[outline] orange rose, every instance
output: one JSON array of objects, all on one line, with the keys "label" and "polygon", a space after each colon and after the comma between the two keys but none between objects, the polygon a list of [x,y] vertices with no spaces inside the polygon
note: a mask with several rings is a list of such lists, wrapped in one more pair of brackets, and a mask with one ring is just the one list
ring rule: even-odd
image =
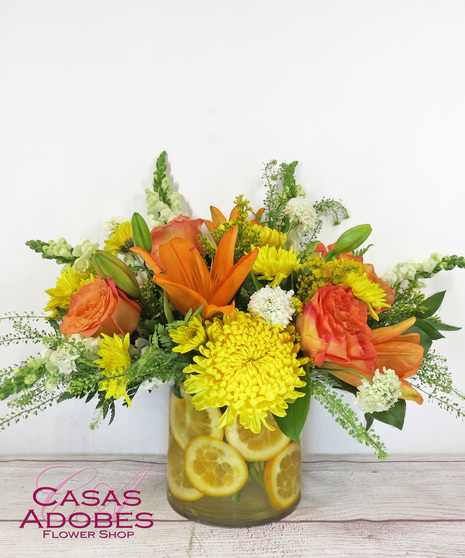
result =
[{"label": "orange rose", "polygon": [[201,219],[191,220],[188,216],[180,215],[165,225],[156,227],[151,231],[152,241],[152,247],[151,254],[158,265],[161,267],[161,262],[159,258],[159,249],[161,245],[166,243],[174,238],[186,238],[203,254],[204,250],[203,247],[197,238],[200,233],[200,228],[205,220]]},{"label": "orange rose", "polygon": [[114,281],[110,279],[104,280],[97,276],[92,283],[85,285],[71,298],[69,311],[64,317],[60,329],[63,334],[69,336],[76,334],[80,334],[86,337],[96,336],[103,333],[111,336],[115,333],[121,335],[134,332],[138,323],[141,309],[138,303],[128,298],[123,292],[116,288]]},{"label": "orange rose", "polygon": [[320,366],[327,362],[330,368],[332,363],[349,367],[352,361],[362,362],[367,370],[372,370],[376,359],[376,352],[371,339],[372,332],[367,323],[367,309],[366,305],[354,297],[350,288],[331,285],[318,290],[314,297],[304,306],[302,315],[298,316],[296,322],[296,329],[300,336],[300,346],[304,353],[314,359],[316,366]]}]

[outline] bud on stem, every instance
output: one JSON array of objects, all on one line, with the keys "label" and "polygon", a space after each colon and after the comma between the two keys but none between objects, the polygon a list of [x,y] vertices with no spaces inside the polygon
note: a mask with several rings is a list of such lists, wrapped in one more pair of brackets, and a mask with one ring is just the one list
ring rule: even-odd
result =
[{"label": "bud on stem", "polygon": [[146,222],[143,218],[139,213],[135,212],[132,217],[132,225],[133,237],[135,246],[139,247],[150,253],[152,249],[152,238],[149,227]]},{"label": "bud on stem", "polygon": [[325,261],[330,261],[337,258],[340,254],[349,253],[356,249],[364,243],[373,230],[369,224],[364,224],[362,225],[358,225],[347,230],[339,237],[333,249],[329,251],[325,257]]},{"label": "bud on stem", "polygon": [[140,289],[133,273],[127,265],[118,258],[108,252],[101,250],[97,250],[94,254],[92,260],[93,267],[98,275],[103,279],[110,278],[114,280],[116,286],[122,291],[132,298],[137,299],[141,297]]}]

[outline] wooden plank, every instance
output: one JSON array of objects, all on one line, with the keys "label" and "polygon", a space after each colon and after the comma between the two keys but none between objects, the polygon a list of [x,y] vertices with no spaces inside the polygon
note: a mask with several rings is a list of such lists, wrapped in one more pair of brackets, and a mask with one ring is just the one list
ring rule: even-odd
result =
[{"label": "wooden plank", "polygon": [[408,556],[412,558],[463,558],[465,554],[464,543],[465,521],[447,522],[423,522],[397,521],[375,522],[360,521],[328,522],[299,522],[285,521],[265,526],[238,530],[213,527],[177,520],[172,522],[160,522],[147,532],[137,533],[132,538],[102,539],[96,532],[95,539],[45,538],[36,530],[25,531],[18,535],[18,524],[14,522],[2,522],[0,534],[3,558],[23,558],[28,555],[37,558],[48,558],[58,556],[82,558],[87,557],[152,556],[158,558],[218,558],[218,556],[240,558],[314,557],[323,558],[395,558]]},{"label": "wooden plank", "polygon": [[[192,523],[180,517],[170,508],[165,497],[166,459],[152,456],[130,459],[84,456],[64,459],[56,458],[33,460],[5,458],[0,462],[0,530],[1,556],[7,558],[22,558],[33,553],[34,557],[67,556],[149,556],[179,558],[214,558],[218,556],[240,558],[274,558],[278,556],[349,558],[364,556],[372,558],[387,558],[405,556],[427,558],[465,558],[465,457],[391,459],[385,462],[364,458],[324,459],[305,462],[303,466],[303,494],[301,503],[295,512],[279,523],[246,529],[225,529]],[[83,489],[96,488],[103,494],[136,486],[140,491],[141,504],[133,509],[153,514],[152,528],[117,529],[73,528],[68,524],[58,529],[41,529],[33,522],[20,526],[31,508],[40,519],[41,509],[31,498],[36,486],[46,481],[49,486],[55,486],[74,473],[61,488],[64,495],[70,488],[80,495]],[[66,515],[77,509],[73,502],[54,509]],[[105,509],[111,512],[113,503]]]}]

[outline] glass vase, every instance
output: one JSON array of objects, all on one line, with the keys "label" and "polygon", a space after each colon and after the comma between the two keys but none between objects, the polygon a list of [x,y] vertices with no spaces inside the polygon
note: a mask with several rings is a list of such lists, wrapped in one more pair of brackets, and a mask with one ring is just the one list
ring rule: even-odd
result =
[{"label": "glass vase", "polygon": [[228,527],[243,527],[264,524],[277,521],[290,514],[297,506],[300,500],[301,466],[301,444],[292,441],[280,431],[272,415],[266,420],[276,428],[273,432],[264,427],[259,435],[244,428],[237,422],[233,427],[221,429],[215,428],[222,413],[219,409],[210,408],[200,411],[196,410],[191,402],[192,398],[176,385],[171,389],[169,410],[169,441],[167,466],[168,502],[176,512],[189,519],[203,523]]}]

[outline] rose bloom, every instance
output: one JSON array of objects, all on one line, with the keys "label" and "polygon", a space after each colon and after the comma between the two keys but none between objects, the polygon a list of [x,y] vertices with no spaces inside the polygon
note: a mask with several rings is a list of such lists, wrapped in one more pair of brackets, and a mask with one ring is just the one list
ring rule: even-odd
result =
[{"label": "rose bloom", "polygon": [[325,363],[331,368],[331,363],[335,363],[338,368],[349,366],[352,361],[361,362],[367,371],[372,370],[376,360],[376,352],[371,339],[372,332],[367,323],[367,308],[365,304],[354,297],[350,288],[330,285],[319,289],[312,299],[304,306],[302,315],[298,316],[296,322],[296,329],[300,336],[300,346],[304,353],[314,359],[316,367]]},{"label": "rose bloom", "polygon": [[179,237],[186,238],[203,254],[204,250],[202,245],[196,237],[200,234],[200,228],[204,221],[203,219],[191,220],[188,216],[180,215],[165,225],[156,227],[151,231],[152,241],[152,247],[151,254],[159,266],[162,267],[159,257],[159,249],[161,245],[166,243],[172,239]]},{"label": "rose bloom", "polygon": [[128,298],[123,292],[116,288],[114,281],[110,279],[104,280],[97,276],[93,282],[83,286],[76,294],[71,297],[69,312],[64,317],[59,330],[68,337],[74,334],[80,334],[86,337],[96,336],[103,333],[110,336],[114,334],[124,335],[128,333],[133,333],[138,324],[141,309],[138,303]]}]

